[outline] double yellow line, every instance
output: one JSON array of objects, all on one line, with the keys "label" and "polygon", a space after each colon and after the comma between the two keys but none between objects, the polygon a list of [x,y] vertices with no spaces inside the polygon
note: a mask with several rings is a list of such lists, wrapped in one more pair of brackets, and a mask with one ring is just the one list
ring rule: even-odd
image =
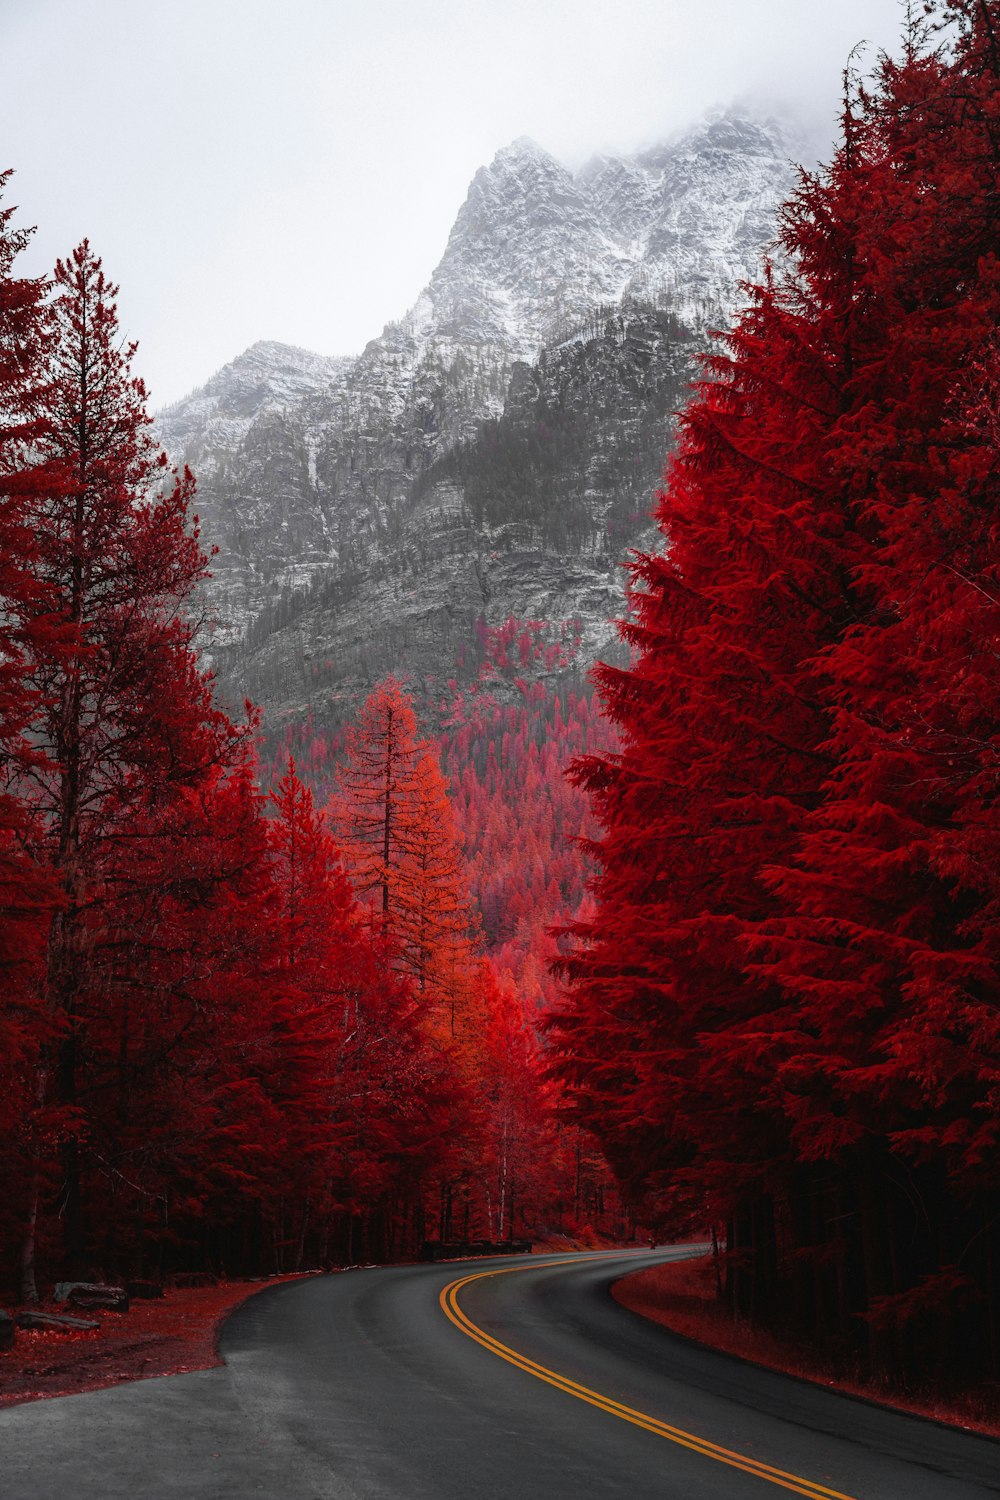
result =
[{"label": "double yellow line", "polygon": [[[494,1338],[471,1320],[459,1306],[458,1295],[463,1288],[480,1279],[532,1269],[522,1265],[473,1273],[449,1283],[440,1294],[440,1305],[450,1321],[464,1333],[492,1353],[525,1372],[588,1404],[703,1456],[760,1478],[782,1488],[815,1500],[853,1500],[842,1493],[720,1446],[613,1400],[535,1362]],[[580,1257],[545,1263],[550,1266],[580,1264]]]}]

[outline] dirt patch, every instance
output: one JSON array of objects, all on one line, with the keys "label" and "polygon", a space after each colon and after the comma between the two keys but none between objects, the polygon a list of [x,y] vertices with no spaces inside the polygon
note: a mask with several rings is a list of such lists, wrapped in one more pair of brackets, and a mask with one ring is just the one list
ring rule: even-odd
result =
[{"label": "dirt patch", "polygon": [[1000,1392],[995,1384],[946,1395],[917,1394],[902,1396],[845,1376],[801,1346],[732,1318],[717,1299],[715,1269],[711,1255],[695,1259],[665,1263],[629,1274],[612,1285],[612,1295],[620,1304],[682,1336],[756,1364],[911,1414],[1000,1438]]},{"label": "dirt patch", "polygon": [[[67,1332],[18,1330],[13,1348],[0,1354],[0,1406],[97,1389],[125,1381],[210,1368],[220,1363],[217,1344],[220,1326],[230,1311],[248,1298],[268,1286],[300,1278],[287,1276],[258,1281],[225,1282],[210,1288],[166,1289],[162,1300],[134,1301],[128,1313],[103,1312],[84,1315],[101,1321],[95,1330]],[[39,1311],[64,1312],[64,1308],[45,1304]]]}]

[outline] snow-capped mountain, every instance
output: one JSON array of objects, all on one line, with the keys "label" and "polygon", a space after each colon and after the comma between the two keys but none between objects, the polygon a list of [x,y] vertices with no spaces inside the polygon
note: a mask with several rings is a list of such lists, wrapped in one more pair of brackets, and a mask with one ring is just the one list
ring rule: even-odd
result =
[{"label": "snow-capped mountain", "polygon": [[530,359],[567,324],[579,320],[597,305],[617,303],[629,296],[652,300],[668,295],[678,315],[697,325],[733,310],[740,280],[758,268],[763,247],[774,231],[774,209],[790,182],[788,127],[721,112],[673,140],[630,157],[595,156],[575,175],[528,138],[516,140],[476,174],[430,284],[408,318],[417,344],[443,338],[476,339],[491,347],[507,347],[515,358]]},{"label": "snow-capped mountain", "polygon": [[[723,110],[659,146],[626,157],[596,156],[575,174],[530,139],[515,140],[475,174],[438,266],[413,308],[351,360],[331,359],[271,343],[258,343],[156,421],[169,452],[196,470],[205,539],[220,546],[212,594],[224,669],[271,703],[301,704],[317,684],[308,659],[331,661],[330,644],[343,635],[337,610],[356,616],[358,645],[322,674],[330,694],[363,687],[367,675],[409,668],[407,614],[451,610],[456,620],[417,651],[421,671],[447,674],[449,645],[479,612],[503,618],[533,606],[522,563],[517,586],[486,577],[500,559],[542,549],[547,582],[534,614],[596,615],[587,639],[595,648],[609,637],[607,618],[621,607],[617,559],[642,528],[670,434],[669,418],[708,327],[727,323],[775,230],[775,210],[791,184],[796,143],[783,123]],[[518,452],[520,492],[491,490],[489,444],[498,434]],[[517,414],[529,410],[559,441],[532,472]],[[537,472],[575,517],[565,537],[546,526]],[[559,600],[558,569],[586,556],[586,580]],[[603,471],[590,438],[598,431],[615,473]],[[285,666],[288,631],[295,632],[294,671]],[[550,403],[572,389],[571,412]],[[575,419],[589,411],[592,430]]]},{"label": "snow-capped mountain", "polygon": [[261,340],[250,347],[204,385],[156,415],[156,427],[161,440],[172,454],[182,455],[205,483],[218,472],[220,466],[239,446],[256,420],[266,415],[286,411],[342,379],[353,362],[353,358],[325,356],[274,341]]},{"label": "snow-capped mountain", "polygon": [[[413,308],[367,347],[351,374],[350,387],[385,389],[397,417],[422,369],[463,370],[473,360],[480,376],[466,385],[460,428],[468,430],[468,417],[500,414],[507,374],[514,360],[530,361],[596,308],[618,304],[625,298],[670,302],[676,314],[697,329],[728,320],[740,298],[739,283],[759,270],[764,245],[773,237],[775,208],[790,185],[795,142],[786,124],[720,112],[672,140],[631,157],[596,156],[575,174],[525,136],[498,151],[492,162],[476,172],[439,263]],[[447,425],[441,435],[447,441],[455,435]]]}]

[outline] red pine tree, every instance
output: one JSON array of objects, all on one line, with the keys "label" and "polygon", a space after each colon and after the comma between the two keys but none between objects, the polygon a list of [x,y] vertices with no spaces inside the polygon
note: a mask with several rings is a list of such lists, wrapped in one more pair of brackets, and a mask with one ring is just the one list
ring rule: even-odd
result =
[{"label": "red pine tree", "polygon": [[[84,1255],[78,1169],[82,1124],[78,1084],[80,1041],[100,1000],[90,991],[88,958],[101,922],[102,884],[128,847],[135,816],[226,757],[236,733],[211,703],[210,686],[197,667],[181,606],[205,570],[205,558],[186,522],[193,481],[171,477],[149,434],[142,385],[128,371],[134,347],[119,348],[114,291],[85,241],[56,271],[47,377],[37,399],[42,425],[33,444],[45,487],[31,496],[24,518],[34,532],[41,596],[17,602],[17,626],[34,639],[24,664],[33,698],[31,737],[48,766],[23,777],[18,789],[31,796],[45,830],[38,856],[54,870],[60,896],[48,936],[44,999],[60,1034],[58,1052],[49,1062],[47,1095],[63,1112],[61,1211],[70,1263]],[[45,621],[58,625],[57,647],[37,638]],[[34,1295],[29,1244],[25,1277],[25,1295]]]},{"label": "red pine tree", "polygon": [[390,922],[407,856],[407,838],[416,803],[416,768],[427,748],[417,738],[412,703],[396,681],[389,677],[369,697],[347,735],[346,758],[340,770],[337,792],[328,809],[336,834],[349,859],[352,879],[359,897],[380,912],[384,921]]},{"label": "red pine tree", "polygon": [[[917,1345],[889,1332],[893,1307],[937,1316],[957,1289],[988,1297],[1000,1246],[990,1225],[997,1075],[995,891],[984,849],[993,837],[995,697],[988,663],[996,604],[995,451],[977,382],[995,364],[998,6],[989,0],[937,8],[956,29],[951,50],[923,51],[914,32],[903,64],[883,61],[875,85],[845,105],[844,142],[828,174],[806,178],[783,214],[788,269],[765,279],[684,416],[682,442],[659,506],[670,552],[636,560],[635,618],[623,632],[638,654],[630,671],[601,670],[602,696],[622,735],[622,754],[579,767],[602,824],[597,911],[568,967],[575,995],[557,1024],[557,1048],[578,1117],[601,1133],[624,1177],[658,1186],[696,1217],[729,1212],[730,1293],[743,1310],[765,1313],[783,1275],[802,1314],[848,1333],[854,1312],[869,1318],[873,1369],[899,1373]],[[780,1266],[779,1232],[801,1252]],[[912,1216],[914,1190],[934,1212]],[[952,1261],[974,1241],[960,1277]]]},{"label": "red pine tree", "polygon": [[[37,1003],[38,978],[43,961],[45,936],[55,892],[53,883],[28,852],[36,833],[33,800],[14,791],[21,778],[44,767],[44,759],[28,734],[35,701],[25,677],[25,655],[47,648],[57,650],[36,575],[37,553],[29,513],[43,480],[40,470],[31,463],[31,451],[45,431],[37,410],[48,342],[41,281],[14,276],[13,263],[30,236],[12,227],[13,208],[0,209],[0,601],[0,839],[0,1101],[0,1136],[9,1143],[1,1196],[8,1205],[22,1200],[23,1150],[32,1155],[24,1133],[34,1097],[33,1077],[45,1025]],[[5,189],[10,173],[0,173],[0,194]]]},{"label": "red pine tree", "polygon": [[391,678],[370,695],[347,739],[347,752],[328,811],[345,852],[352,881],[360,898],[374,903],[386,938],[394,945],[399,970],[412,978],[418,999],[443,1040],[450,1040],[467,1028],[476,997],[475,917],[467,894],[454,818],[438,763],[425,743],[417,740],[413,706]]}]

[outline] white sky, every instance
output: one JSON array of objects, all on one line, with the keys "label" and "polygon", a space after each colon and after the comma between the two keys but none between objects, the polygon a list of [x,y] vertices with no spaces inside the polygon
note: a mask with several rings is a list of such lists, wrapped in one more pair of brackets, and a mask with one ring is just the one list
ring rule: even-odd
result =
[{"label": "white sky", "polygon": [[0,166],[16,169],[5,202],[19,205],[16,224],[38,226],[31,250],[17,263],[24,274],[44,271],[86,235],[121,288],[119,309],[156,407],[178,398],[259,338],[274,338],[331,354],[355,352],[411,304],[437,262],[473,172],[513,138],[526,133],[572,167],[596,150],[632,150],[695,120],[705,108],[751,92],[803,110],[822,139],[833,139],[841,68],[856,41],[896,50],[901,21],[900,0],[319,0],[8,0],[0,0]]}]

